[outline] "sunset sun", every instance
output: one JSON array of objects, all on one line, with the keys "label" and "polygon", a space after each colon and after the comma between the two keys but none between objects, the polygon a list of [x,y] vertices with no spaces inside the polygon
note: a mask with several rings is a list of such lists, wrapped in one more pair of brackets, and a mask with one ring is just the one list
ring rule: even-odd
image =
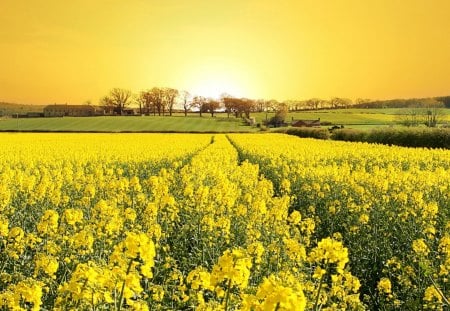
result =
[{"label": "sunset sun", "polygon": [[227,79],[223,77],[213,77],[210,79],[200,79],[192,88],[192,93],[195,95],[200,95],[217,99],[224,93],[239,97],[243,96],[242,91],[235,81]]}]

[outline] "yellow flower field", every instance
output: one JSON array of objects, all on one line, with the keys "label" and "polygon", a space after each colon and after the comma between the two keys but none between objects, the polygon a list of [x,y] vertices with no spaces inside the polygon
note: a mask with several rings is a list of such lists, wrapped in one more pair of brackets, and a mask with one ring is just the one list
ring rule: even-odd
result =
[{"label": "yellow flower field", "polygon": [[302,139],[280,134],[191,135],[187,134],[0,134],[0,309],[9,310],[297,310],[389,310],[444,309],[449,307],[450,287],[450,152]]}]

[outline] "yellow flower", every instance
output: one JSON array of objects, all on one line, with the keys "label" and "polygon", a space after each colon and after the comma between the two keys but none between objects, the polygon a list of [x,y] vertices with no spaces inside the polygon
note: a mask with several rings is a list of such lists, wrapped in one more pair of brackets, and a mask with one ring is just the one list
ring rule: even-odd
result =
[{"label": "yellow flower", "polygon": [[251,300],[247,299],[247,309],[243,310],[252,310],[253,308],[257,310],[292,310],[301,311],[306,309],[306,300],[302,288],[298,282],[290,285],[284,285],[282,280],[271,274],[268,278],[265,278],[258,288],[255,297]]},{"label": "yellow flower", "polygon": [[37,225],[37,229],[39,233],[43,235],[47,234],[51,235],[57,232],[59,216],[57,212],[57,211],[49,209],[45,211],[41,219],[41,220]]},{"label": "yellow flower", "polygon": [[245,251],[241,249],[233,249],[232,251],[226,250],[214,266],[211,273],[211,285],[216,286],[223,281],[229,281],[231,286],[236,286],[242,288],[246,288],[248,284],[248,280],[250,276],[250,269],[252,266],[251,258],[247,255]]},{"label": "yellow flower", "polygon": [[361,214],[359,218],[359,221],[363,224],[367,224],[369,221],[369,215],[367,214]]},{"label": "yellow flower", "polygon": [[424,240],[425,239],[418,239],[413,241],[412,246],[413,250],[419,255],[424,255],[424,256],[428,255],[429,251],[429,249]]},{"label": "yellow flower", "polygon": [[0,216],[0,237],[7,237],[8,235],[9,229],[8,231],[9,223],[8,219],[2,216]]},{"label": "yellow flower", "polygon": [[83,219],[83,211],[80,209],[75,209],[69,208],[71,209],[66,209],[64,212],[64,218],[67,224],[73,226],[77,223],[81,223]]},{"label": "yellow flower", "polygon": [[442,296],[434,286],[430,286],[426,288],[424,295],[424,300],[430,302],[434,301],[440,303],[442,303]]},{"label": "yellow flower", "polygon": [[30,278],[28,278],[18,283],[7,286],[6,292],[0,293],[0,307],[2,306],[7,307],[11,310],[26,310],[22,308],[23,305],[27,305],[29,310],[35,311],[39,311],[42,303],[41,301],[43,293],[43,289],[44,283],[35,280]]},{"label": "yellow flower", "polygon": [[47,255],[42,253],[36,255],[35,260],[35,276],[41,270],[49,276],[49,277],[56,278],[55,273],[57,272],[59,265],[57,259],[52,256]]},{"label": "yellow flower", "polygon": [[125,218],[130,221],[133,222],[135,221],[136,217],[136,212],[135,210],[131,208],[127,208],[126,210],[125,208]]},{"label": "yellow flower", "polygon": [[392,290],[392,288],[391,281],[387,278],[381,278],[379,282],[378,283],[377,287],[379,291],[384,293],[386,294],[390,294]]},{"label": "yellow flower", "polygon": [[189,273],[186,280],[190,285],[192,289],[197,290],[202,289],[206,289],[213,290],[213,286],[211,286],[211,276],[210,274],[205,268],[201,267],[197,267],[197,268],[189,272]]},{"label": "yellow flower", "polygon": [[298,225],[300,223],[301,219],[301,215],[299,211],[293,211],[290,215],[288,220],[294,225]]},{"label": "yellow flower", "polygon": [[331,238],[325,238],[318,243],[317,247],[313,249],[309,255],[309,260],[312,262],[330,264],[335,263],[337,267],[337,273],[343,273],[343,270],[347,262],[349,261],[348,256],[348,250],[343,246],[342,242],[335,240]]}]

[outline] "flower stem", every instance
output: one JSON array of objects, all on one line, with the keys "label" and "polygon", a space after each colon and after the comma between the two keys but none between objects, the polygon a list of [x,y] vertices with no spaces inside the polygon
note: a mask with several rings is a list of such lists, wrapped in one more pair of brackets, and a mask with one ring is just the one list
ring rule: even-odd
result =
[{"label": "flower stem", "polygon": [[[317,311],[318,310],[317,308],[319,300],[321,290],[324,279],[324,275],[326,274],[322,274],[319,282],[319,286],[317,292],[315,300],[315,304],[314,305],[313,310]],[[325,266],[326,269],[324,270],[327,270],[328,264],[328,259]]]},{"label": "flower stem", "polygon": [[120,311],[123,303],[124,298],[123,295],[126,282],[126,277],[128,274],[130,272],[133,260],[134,259],[131,259],[128,265],[125,277],[125,280],[124,280],[122,285],[120,294],[119,299],[119,304],[117,310]]},{"label": "flower stem", "polygon": [[229,279],[227,286],[227,291],[225,301],[225,311],[228,311],[228,307],[229,299],[231,288],[231,279]]}]

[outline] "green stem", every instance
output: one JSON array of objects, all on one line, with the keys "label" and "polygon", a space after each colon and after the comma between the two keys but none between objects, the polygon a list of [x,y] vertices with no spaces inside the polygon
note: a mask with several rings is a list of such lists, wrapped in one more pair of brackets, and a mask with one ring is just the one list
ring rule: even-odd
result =
[{"label": "green stem", "polygon": [[229,279],[227,287],[227,291],[225,301],[225,311],[228,311],[228,307],[229,299],[231,288],[231,279]]},{"label": "green stem", "polygon": [[450,306],[450,302],[449,301],[446,297],[438,287],[436,283],[434,281],[430,276],[428,276],[433,285],[433,286],[435,289],[439,294],[447,305],[448,306]]},{"label": "green stem", "polygon": [[[87,278],[84,282],[82,287],[81,288],[81,292],[83,291],[88,281],[88,280]],[[77,301],[77,302],[75,306],[75,309],[77,309],[77,307],[78,307],[80,303],[80,299],[78,300]]]},{"label": "green stem", "polygon": [[[124,298],[123,296],[126,280],[126,278],[123,282],[121,289],[120,295],[119,298],[119,304],[117,310],[120,311],[123,303]],[[133,260],[134,259],[131,259],[128,265],[125,277],[125,279],[128,274],[130,272]]]},{"label": "green stem", "polygon": [[[319,282],[319,286],[317,292],[315,300],[315,304],[314,305],[313,310],[318,310],[317,308],[319,300],[321,288],[323,283],[324,277],[325,274],[322,274]],[[328,259],[325,265],[325,268],[329,267],[328,266]],[[326,268],[325,270],[327,270]]]}]

